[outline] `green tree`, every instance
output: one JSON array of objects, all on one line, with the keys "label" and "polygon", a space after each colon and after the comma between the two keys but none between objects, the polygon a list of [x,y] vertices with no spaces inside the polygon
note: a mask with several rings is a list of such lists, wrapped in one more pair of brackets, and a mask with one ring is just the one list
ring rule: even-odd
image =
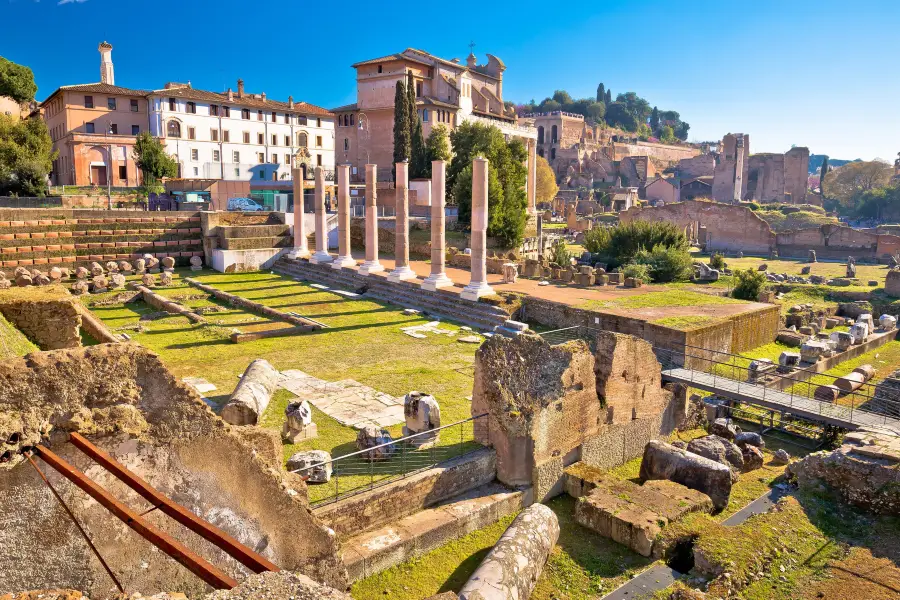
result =
[{"label": "green tree", "polygon": [[861,194],[870,190],[886,186],[891,178],[893,170],[888,163],[877,160],[875,161],[864,161],[848,163],[825,174],[824,179],[829,191],[829,197],[838,201],[846,209],[852,211],[857,209]]},{"label": "green tree", "polygon": [[450,161],[452,156],[449,144],[449,133],[447,127],[442,124],[438,124],[433,126],[430,134],[426,141],[426,151],[429,174],[430,177],[431,161],[438,160]]},{"label": "green tree", "polygon": [[25,66],[14,63],[0,56],[0,96],[7,96],[19,103],[29,102],[34,99],[37,89],[32,70]]},{"label": "green tree", "polygon": [[819,186],[820,193],[823,199],[826,197],[825,192],[824,182],[825,176],[828,171],[828,157],[826,154],[823,158],[822,164],[820,169]]},{"label": "green tree", "polygon": [[552,99],[558,103],[563,106],[573,103],[573,99],[566,90],[555,90]]},{"label": "green tree", "polygon": [[[416,104],[416,91],[414,78],[412,72],[408,72],[407,77],[406,91],[407,97],[407,113],[409,132],[411,143],[415,135],[416,125],[419,120],[419,117]],[[412,162],[412,155],[410,155],[410,159]]]},{"label": "green tree", "polygon": [[606,99],[606,93],[604,84],[600,83],[597,88],[596,101],[599,103],[604,103],[605,105]]},{"label": "green tree", "polygon": [[527,201],[524,188],[526,171],[524,164],[527,154],[524,146],[518,139],[507,143],[497,127],[477,123],[463,123],[450,134],[454,155],[447,172],[447,183],[449,195],[459,208],[459,222],[466,224],[471,223],[471,196],[472,160],[479,155],[489,160],[488,211],[488,235],[496,238],[507,248],[517,247],[523,239],[526,216]]},{"label": "green tree", "polygon": [[149,132],[144,131],[137,136],[133,151],[134,160],[136,165],[142,172],[143,185],[145,193],[162,191],[161,179],[178,177],[178,165],[175,158],[166,153],[165,148],[160,140],[153,137]]},{"label": "green tree", "polygon": [[600,122],[604,118],[606,111],[606,106],[601,102],[593,102],[588,105],[585,116],[591,119],[596,122]]},{"label": "green tree", "polygon": [[737,280],[737,283],[732,293],[733,297],[744,300],[757,301],[760,293],[767,287],[767,279],[764,273],[753,269],[746,270],[736,270],[734,273]]},{"label": "green tree", "polygon": [[562,105],[558,102],[554,100],[550,99],[545,99],[541,104],[539,108],[540,112],[552,112],[562,110]]},{"label": "green tree", "polygon": [[45,196],[47,191],[47,179],[57,154],[52,151],[52,143],[47,126],[41,118],[20,120],[16,117],[0,114],[0,195],[7,195],[41,197]]},{"label": "green tree", "polygon": [[686,122],[680,122],[674,131],[675,137],[683,141],[686,141],[688,137],[688,132],[691,126]]},{"label": "green tree", "polygon": [[411,141],[409,127],[408,103],[404,84],[402,80],[397,82],[395,92],[393,138],[394,145],[393,158],[394,163],[402,162],[410,159],[411,151]]},{"label": "green tree", "polygon": [[628,110],[625,104],[617,101],[607,105],[606,116],[606,121],[612,126],[618,127],[633,132],[638,130],[638,122]]},{"label": "green tree", "polygon": [[673,143],[676,139],[673,128],[669,125],[665,125],[662,129],[659,136],[660,140],[665,143]]},{"label": "green tree", "polygon": [[555,198],[559,189],[557,184],[555,175],[547,160],[541,156],[537,156],[536,167],[536,203],[550,202]]},{"label": "green tree", "polygon": [[615,101],[624,103],[627,110],[634,118],[639,123],[645,123],[650,115],[651,111],[649,103],[644,99],[640,97],[634,92],[626,92],[628,93],[618,95]]},{"label": "green tree", "polygon": [[550,263],[554,263],[560,267],[567,267],[571,265],[572,253],[569,251],[568,246],[565,240],[560,238],[555,241],[551,247]]},{"label": "green tree", "polygon": [[611,90],[607,89],[606,94],[605,105],[608,107],[612,102],[612,97]]},{"label": "green tree", "polygon": [[428,159],[421,120],[416,119],[416,125],[412,139],[411,146],[410,178],[414,179],[419,178],[429,178],[431,173],[430,163]]},{"label": "green tree", "polygon": [[660,117],[659,113],[658,108],[654,106],[652,110],[649,123],[651,130],[655,133],[659,130],[660,126]]}]

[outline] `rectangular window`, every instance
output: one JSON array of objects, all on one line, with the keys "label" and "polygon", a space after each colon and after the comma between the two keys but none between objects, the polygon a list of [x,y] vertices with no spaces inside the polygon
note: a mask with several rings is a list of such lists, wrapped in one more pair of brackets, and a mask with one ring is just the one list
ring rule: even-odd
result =
[{"label": "rectangular window", "polygon": [[198,149],[191,149],[191,160],[194,161],[198,161],[199,159],[199,153]]},{"label": "rectangular window", "polygon": [[85,129],[86,133],[95,133],[95,128],[94,123],[86,123],[85,125]]},{"label": "rectangular window", "polygon": [[224,117],[230,117],[230,107],[226,106],[222,108],[224,108]]},{"label": "rectangular window", "polygon": [[260,145],[264,145],[265,142],[263,133],[258,133],[258,142],[256,142]]},{"label": "rectangular window", "polygon": [[321,127],[322,125],[321,118],[317,118],[316,123],[316,127]]},{"label": "rectangular window", "polygon": [[108,98],[108,109],[111,110],[116,110],[116,98],[112,97]]},{"label": "rectangular window", "polygon": [[258,161],[259,163],[263,163],[265,162],[265,158],[264,153],[260,153],[262,152],[258,153]]},{"label": "rectangular window", "polygon": [[112,123],[114,124],[110,124],[109,129],[109,133],[116,135],[118,134],[118,129],[117,124]]},{"label": "rectangular window", "polygon": [[177,102],[175,98],[169,98],[168,105],[169,103],[169,111],[174,112],[178,111],[177,110]]},{"label": "rectangular window", "polygon": [[230,142],[230,134],[229,130],[223,130],[223,141],[226,142]]},{"label": "rectangular window", "polygon": [[244,133],[243,131],[243,143],[248,144],[250,143],[250,133],[245,131]]},{"label": "rectangular window", "polygon": [[428,122],[429,116],[428,111],[427,109],[423,109],[422,112],[422,118],[423,122]]},{"label": "rectangular window", "polygon": [[316,147],[322,148],[322,140],[323,140],[322,136],[316,136]]},{"label": "rectangular window", "polygon": [[194,176],[198,176],[199,174],[199,168],[197,167],[193,167],[193,172]]},{"label": "rectangular window", "polygon": [[323,163],[321,154],[318,154],[317,157],[317,166],[322,166]]},{"label": "rectangular window", "polygon": [[284,118],[284,123],[286,124],[290,124],[291,118],[289,114],[285,113]]},{"label": "rectangular window", "polygon": [[248,109],[242,109],[242,118],[246,120],[249,120],[250,118],[250,110]]},{"label": "rectangular window", "polygon": [[278,155],[275,153],[274,152],[271,156],[271,162],[275,164],[278,164]]},{"label": "rectangular window", "polygon": [[219,162],[220,160],[220,152],[217,150],[213,150],[213,161],[215,162]]},{"label": "rectangular window", "polygon": [[417,98],[422,96],[423,86],[422,82],[416,82],[416,94]]},{"label": "rectangular window", "polygon": [[196,131],[195,127],[188,127],[188,139],[196,139]]},{"label": "rectangular window", "polygon": [[119,178],[122,182],[127,181],[127,166],[125,165],[119,165],[118,169],[119,171]]},{"label": "rectangular window", "polygon": [[262,110],[258,110],[258,121],[263,121],[263,112]]},{"label": "rectangular window", "polygon": [[131,99],[130,102],[130,108],[131,112],[139,112],[139,104],[137,99]]},{"label": "rectangular window", "polygon": [[235,167],[234,172],[235,177],[240,177],[240,169]]},{"label": "rectangular window", "polygon": [[284,138],[284,145],[286,146],[290,146],[291,144],[291,139],[289,135],[285,135]]},{"label": "rectangular window", "polygon": [[286,154],[285,157],[285,164],[289,165],[289,167],[292,163],[292,155],[290,154]]},{"label": "rectangular window", "polygon": [[193,102],[187,102],[186,107],[186,111],[187,113],[196,114],[196,104]]},{"label": "rectangular window", "polygon": [[213,116],[218,116],[219,114],[219,107],[216,105],[210,105],[209,109],[210,111],[210,115]]},{"label": "rectangular window", "polygon": [[349,140],[348,138],[344,138],[343,143],[345,152],[349,150]]},{"label": "rectangular window", "polygon": [[139,125],[132,125],[131,131],[132,135],[137,135],[140,133],[140,129]]},{"label": "rectangular window", "polygon": [[265,171],[263,170],[259,172],[259,178],[261,179],[265,179]]},{"label": "rectangular window", "polygon": [[272,137],[272,144],[270,145],[277,146],[277,136],[276,134],[272,134],[271,139]]},{"label": "rectangular window", "polygon": [[308,121],[306,116],[302,115],[298,116],[298,125],[300,125],[304,126],[308,125]]},{"label": "rectangular window", "polygon": [[240,161],[240,156],[239,151],[233,151],[233,162],[235,163],[239,163]]},{"label": "rectangular window", "polygon": [[211,129],[210,132],[210,137],[211,141],[217,142],[219,138],[219,131],[216,129]]},{"label": "rectangular window", "polygon": [[84,96],[84,104],[85,108],[94,108],[93,100],[93,96]]},{"label": "rectangular window", "polygon": [[271,115],[271,122],[276,123],[277,115],[274,111],[273,111]]}]

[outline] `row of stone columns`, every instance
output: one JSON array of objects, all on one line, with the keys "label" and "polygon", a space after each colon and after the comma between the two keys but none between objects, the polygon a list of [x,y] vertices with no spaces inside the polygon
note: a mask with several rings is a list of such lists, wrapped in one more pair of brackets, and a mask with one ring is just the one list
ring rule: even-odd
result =
[{"label": "row of stone columns", "polygon": [[[303,190],[302,171],[294,168],[294,247],[290,255],[293,259],[308,258],[312,264],[330,264],[336,269],[357,264],[351,254],[350,219],[349,165],[340,165],[337,169],[338,191],[338,256],[334,259],[328,252],[327,216],[325,209],[324,170],[320,167],[315,167],[315,230],[316,252],[310,256],[303,216]],[[476,157],[473,161],[471,244],[471,280],[461,293],[462,298],[472,300],[494,292],[487,282],[486,257],[486,236],[488,208],[488,160]],[[431,273],[422,283],[423,289],[432,291],[454,285],[445,272],[445,195],[446,161],[432,161],[431,252]],[[394,282],[417,279],[409,264],[409,200],[408,163],[400,162],[396,164],[395,267],[388,275],[388,280]],[[366,258],[359,271],[364,276],[385,271],[379,260],[376,176],[377,166],[369,164],[366,168],[366,191],[365,204]]]}]

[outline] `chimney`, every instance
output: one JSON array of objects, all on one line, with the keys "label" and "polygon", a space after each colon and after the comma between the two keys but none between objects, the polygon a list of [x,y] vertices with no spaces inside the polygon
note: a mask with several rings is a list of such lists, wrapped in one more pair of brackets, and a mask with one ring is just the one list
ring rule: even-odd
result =
[{"label": "chimney", "polygon": [[265,102],[266,100],[266,93],[264,92],[262,92],[261,97],[262,101]]},{"label": "chimney", "polygon": [[470,53],[467,58],[467,66],[470,68],[475,68],[477,64],[477,59],[474,53]]},{"label": "chimney", "polygon": [[295,108],[294,107],[294,102],[292,94],[288,99],[288,107],[291,109]]},{"label": "chimney", "polygon": [[243,79],[238,79],[237,84],[237,92],[238,98],[243,98],[244,90],[244,83]]},{"label": "chimney", "polygon": [[227,98],[229,102],[233,102],[234,100],[234,96],[233,92],[231,88],[228,88],[227,93]]},{"label": "chimney", "polygon": [[105,41],[99,45],[98,49],[101,55],[101,64],[100,68],[101,74],[101,82],[110,85],[114,85],[114,69],[111,54],[113,47],[112,45]]}]

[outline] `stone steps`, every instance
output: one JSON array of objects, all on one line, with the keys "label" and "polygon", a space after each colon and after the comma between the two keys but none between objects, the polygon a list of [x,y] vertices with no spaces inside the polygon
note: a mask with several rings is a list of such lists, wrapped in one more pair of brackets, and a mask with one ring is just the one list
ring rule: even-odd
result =
[{"label": "stone steps", "polygon": [[365,296],[387,303],[420,310],[428,315],[457,322],[481,330],[492,331],[495,326],[503,324],[508,317],[501,309],[487,304],[461,300],[454,292],[441,290],[434,292],[423,290],[414,282],[390,283],[385,277],[378,275],[364,277],[349,269],[333,269],[328,265],[314,265],[308,262],[282,258],[273,267],[275,271],[297,278],[310,280],[327,285],[354,291],[365,289]]},{"label": "stone steps", "polygon": [[359,535],[342,542],[342,558],[351,582],[371,576],[410,559],[424,554],[462,536],[492,524],[504,517],[522,509],[527,502],[526,491],[512,490],[498,483],[490,483],[464,493],[440,504],[405,517],[374,530]]}]

